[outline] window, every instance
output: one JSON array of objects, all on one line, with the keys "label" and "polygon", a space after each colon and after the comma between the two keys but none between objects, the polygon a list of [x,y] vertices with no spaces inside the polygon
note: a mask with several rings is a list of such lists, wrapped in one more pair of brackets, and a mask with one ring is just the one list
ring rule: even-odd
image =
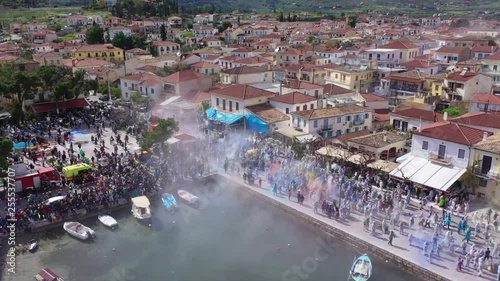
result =
[{"label": "window", "polygon": [[337,136],[339,136],[343,133],[342,132],[341,130],[337,130],[336,133]]},{"label": "window", "polygon": [[151,94],[154,94],[154,88],[151,88]]},{"label": "window", "polygon": [[313,125],[314,128],[317,128],[318,126],[318,121],[316,120],[314,120]]},{"label": "window", "polygon": [[303,122],[303,127],[306,127],[306,119],[304,119]]},{"label": "window", "polygon": [[346,134],[349,133],[350,133],[350,129],[346,129]]},{"label": "window", "polygon": [[296,111],[300,111],[300,107],[298,105],[296,108]]},{"label": "window", "polygon": [[127,87],[127,82],[124,82],[124,86]]},{"label": "window", "polygon": [[428,141],[423,141],[422,144],[422,150],[428,150]]},{"label": "window", "polygon": [[232,102],[230,99],[229,104],[229,111],[232,112]]},{"label": "window", "polygon": [[239,111],[239,102],[235,102],[235,107],[236,111]]},{"label": "window", "polygon": [[464,159],[465,157],[465,150],[463,149],[458,149],[458,158],[460,159]]},{"label": "window", "polygon": [[314,104],[311,104],[310,107],[311,110],[314,109]]},{"label": "window", "polygon": [[301,119],[299,118],[297,118],[297,123],[298,127],[301,127]]},{"label": "window", "polygon": [[305,105],[303,105],[303,110],[307,110],[307,104]]},{"label": "window", "polygon": [[[216,106],[219,106],[219,98],[216,98]],[[126,86],[126,85],[125,84],[125,86]]]},{"label": "window", "polygon": [[351,116],[347,116],[347,121],[351,121]]},{"label": "window", "polygon": [[289,114],[289,108],[286,108],[285,112],[286,110],[286,114]]},{"label": "window", "polygon": [[342,117],[337,117],[337,123],[341,123],[342,121]]},{"label": "window", "polygon": [[369,113],[365,113],[365,117],[363,118],[368,119],[369,119]]}]

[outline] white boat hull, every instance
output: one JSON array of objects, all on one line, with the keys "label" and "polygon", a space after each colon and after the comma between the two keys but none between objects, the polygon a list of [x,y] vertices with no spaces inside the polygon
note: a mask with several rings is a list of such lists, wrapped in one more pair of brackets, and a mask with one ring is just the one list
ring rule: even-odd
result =
[{"label": "white boat hull", "polygon": [[184,190],[178,190],[178,196],[182,199],[187,203],[191,205],[197,205],[199,202],[199,198],[196,196]]},{"label": "white boat hull", "polygon": [[98,218],[99,221],[106,226],[112,228],[117,226],[118,224],[118,223],[114,218],[109,215],[99,215]]},{"label": "white boat hull", "polygon": [[137,219],[142,220],[149,219],[152,217],[150,208],[144,208],[144,211],[141,211],[140,208],[134,208],[133,206],[132,210],[133,216]]},{"label": "white boat hull", "polygon": [[64,230],[70,235],[74,237],[82,240],[86,240],[91,239],[96,237],[95,233],[92,229],[77,222],[65,222],[63,226]]}]

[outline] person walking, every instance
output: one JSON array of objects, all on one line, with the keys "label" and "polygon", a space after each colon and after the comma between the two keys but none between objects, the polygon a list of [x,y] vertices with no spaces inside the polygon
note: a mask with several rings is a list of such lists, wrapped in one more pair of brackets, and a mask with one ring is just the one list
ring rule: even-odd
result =
[{"label": "person walking", "polygon": [[392,242],[394,237],[395,237],[394,231],[391,230],[389,236],[388,241],[388,245],[389,245],[393,246]]}]

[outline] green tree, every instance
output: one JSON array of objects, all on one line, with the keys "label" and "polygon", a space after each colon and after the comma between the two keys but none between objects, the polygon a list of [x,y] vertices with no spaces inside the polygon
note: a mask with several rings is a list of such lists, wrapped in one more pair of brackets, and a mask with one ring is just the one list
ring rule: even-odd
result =
[{"label": "green tree", "polygon": [[112,41],[111,41],[113,45],[124,50],[128,50],[134,48],[134,44],[132,36],[126,36],[123,32],[119,32],[113,37]]},{"label": "green tree", "polygon": [[[117,99],[122,97],[122,93],[120,88],[115,85],[110,85],[111,92],[111,96],[117,98]],[[100,84],[98,88],[98,92],[105,96],[107,96],[109,95],[108,90],[108,85],[106,84]]]},{"label": "green tree", "polygon": [[95,91],[96,93],[98,86],[98,84],[96,80],[91,80],[86,78],[86,71],[84,70],[79,70],[74,73],[72,78],[71,79],[71,83],[73,95],[75,99],[79,98],[82,95],[86,97],[89,95],[90,91]]},{"label": "green tree", "polygon": [[5,171],[7,171],[9,166],[9,163],[7,159],[11,156],[14,144],[13,143],[9,138],[1,137],[0,138],[0,177],[5,177],[6,175]]},{"label": "green tree", "polygon": [[12,64],[5,64],[0,67],[0,94],[8,98],[15,96],[17,97],[17,102],[21,105],[21,109],[14,113],[19,115],[12,118],[17,118],[21,121],[24,121],[24,113],[22,109],[25,100],[33,99],[38,89],[42,85],[41,81],[39,77],[36,72],[20,71],[16,70]]},{"label": "green tree", "polygon": [[308,36],[307,38],[307,42],[310,44],[312,44],[314,41],[316,37],[311,35],[312,36]]},{"label": "green tree", "polygon": [[467,113],[467,109],[464,108],[460,106],[454,105],[456,106],[451,106],[443,110],[443,112],[449,113],[447,114],[452,117],[457,117],[462,115],[466,113]]},{"label": "green tree", "polygon": [[53,97],[55,101],[66,100],[74,98],[75,92],[71,80],[60,80],[55,86],[53,92]]},{"label": "green tree", "polygon": [[38,68],[37,73],[41,81],[42,85],[41,87],[44,92],[51,92],[54,88],[57,83],[67,77],[71,77],[72,74],[70,69],[66,67],[52,66],[43,65]]},{"label": "green tree", "polygon": [[32,47],[30,45],[23,43],[18,46],[20,47],[19,50],[20,56],[25,59],[33,59],[33,55],[34,51]]},{"label": "green tree", "polygon": [[284,21],[284,16],[282,11],[281,10],[279,17],[279,21],[282,22]]},{"label": "green tree", "polygon": [[223,21],[225,22],[221,22],[223,23],[217,27],[219,32],[220,33],[221,33],[227,29],[233,26],[232,25],[229,21]]},{"label": "green tree", "polygon": [[348,25],[353,28],[356,27],[357,21],[357,17],[355,16],[350,16],[348,19]]},{"label": "green tree", "polygon": [[87,31],[86,38],[86,42],[89,44],[104,44],[105,40],[104,35],[104,30],[97,24],[95,25],[94,25]]},{"label": "green tree", "polygon": [[158,125],[151,131],[147,131],[143,133],[143,138],[141,144],[141,149],[147,150],[151,148],[155,144],[159,144],[163,145],[166,140],[173,136],[174,133],[178,131],[178,122],[176,122],[174,118],[163,119],[159,120]]},{"label": "green tree", "polygon": [[190,69],[190,66],[187,64],[180,62],[170,65],[172,66],[165,65],[163,70],[167,76],[168,75],[175,73],[179,71],[186,70]]},{"label": "green tree", "polygon": [[141,93],[136,92],[130,95],[130,100],[134,103],[138,105],[142,105],[148,102],[149,100],[149,98],[140,94]]},{"label": "green tree", "polygon": [[488,42],[488,46],[497,46],[497,43],[493,40],[489,40]]},{"label": "green tree", "polygon": [[167,37],[167,35],[166,28],[164,24],[162,24],[160,29],[160,33],[161,39],[162,41],[166,41]]},{"label": "green tree", "polygon": [[475,193],[476,189],[479,185],[480,181],[475,172],[481,161],[479,160],[474,160],[472,164],[468,167],[467,168],[465,173],[461,176],[460,180],[465,187],[470,188],[471,188],[472,192]]}]

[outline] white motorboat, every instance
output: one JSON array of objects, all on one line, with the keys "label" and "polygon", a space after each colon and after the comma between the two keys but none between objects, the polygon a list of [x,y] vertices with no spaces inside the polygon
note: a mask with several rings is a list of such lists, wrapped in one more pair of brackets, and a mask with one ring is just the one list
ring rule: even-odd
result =
[{"label": "white motorboat", "polygon": [[148,219],[152,216],[151,212],[149,199],[145,196],[140,196],[132,198],[132,212],[134,217],[141,220]]},{"label": "white motorboat", "polygon": [[28,244],[28,251],[32,253],[36,252],[36,251],[38,248],[38,241],[34,239],[33,239],[28,242],[29,246]]},{"label": "white motorboat", "polygon": [[117,226],[118,224],[118,223],[114,218],[107,214],[101,214],[99,215],[98,216],[98,220],[103,224],[108,227],[113,228]]},{"label": "white motorboat", "polygon": [[180,198],[181,198],[189,204],[192,205],[197,205],[199,202],[199,198],[191,193],[188,192],[184,190],[178,190],[177,192]]},{"label": "white motorboat", "polygon": [[78,222],[65,222],[63,226],[64,230],[70,234],[70,235],[82,240],[86,240],[95,238],[96,235],[94,231],[90,228]]}]

